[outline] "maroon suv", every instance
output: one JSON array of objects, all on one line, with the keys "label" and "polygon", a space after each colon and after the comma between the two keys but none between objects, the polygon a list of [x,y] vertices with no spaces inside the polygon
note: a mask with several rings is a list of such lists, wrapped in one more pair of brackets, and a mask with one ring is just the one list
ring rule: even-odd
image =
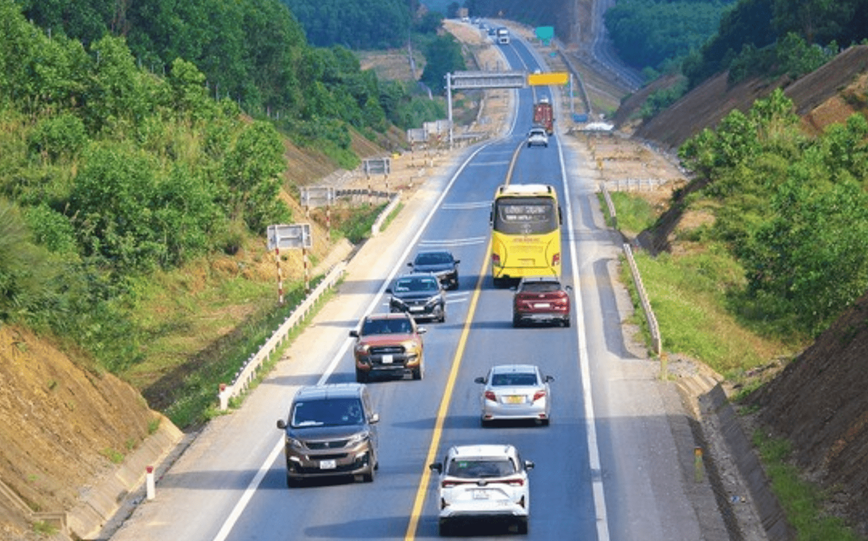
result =
[{"label": "maroon suv", "polygon": [[571,301],[569,292],[572,288],[568,286],[564,286],[556,276],[523,277],[515,290],[513,302],[513,326],[518,327],[528,323],[558,323],[565,327],[569,327],[571,319]]}]

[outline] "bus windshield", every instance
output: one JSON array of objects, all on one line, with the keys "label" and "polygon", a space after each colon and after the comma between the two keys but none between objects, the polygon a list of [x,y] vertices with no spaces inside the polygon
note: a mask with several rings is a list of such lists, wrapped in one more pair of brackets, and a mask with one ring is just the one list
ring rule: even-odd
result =
[{"label": "bus windshield", "polygon": [[493,227],[495,231],[508,234],[517,234],[532,235],[545,234],[558,229],[559,225],[555,201],[548,197],[509,197],[496,200]]}]

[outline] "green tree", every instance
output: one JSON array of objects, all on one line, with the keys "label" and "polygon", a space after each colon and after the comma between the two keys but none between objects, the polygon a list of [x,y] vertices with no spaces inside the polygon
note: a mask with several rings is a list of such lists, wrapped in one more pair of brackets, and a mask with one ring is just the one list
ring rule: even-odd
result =
[{"label": "green tree", "polygon": [[250,230],[259,233],[264,233],[268,225],[282,222],[292,217],[289,208],[278,199],[281,183],[281,174],[286,166],[283,154],[283,146],[279,135],[271,125],[263,122],[256,122],[243,130],[224,160],[223,173],[228,189],[224,199],[230,220],[243,219]]},{"label": "green tree", "polygon": [[428,86],[440,93],[444,92],[446,83],[445,78],[446,74],[466,69],[460,45],[450,33],[446,35],[438,36],[425,46],[426,65],[420,79]]}]

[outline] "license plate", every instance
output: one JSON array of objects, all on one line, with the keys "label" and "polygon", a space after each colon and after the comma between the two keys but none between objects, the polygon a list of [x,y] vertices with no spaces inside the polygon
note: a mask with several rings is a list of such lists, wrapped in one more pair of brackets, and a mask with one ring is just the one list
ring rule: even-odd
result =
[{"label": "license plate", "polygon": [[332,459],[328,459],[330,460],[322,460],[319,465],[320,469],[325,470],[336,469],[337,465],[336,464],[336,460]]},{"label": "license plate", "polygon": [[473,493],[473,499],[476,500],[487,500],[489,496],[488,492],[484,490],[474,490]]},{"label": "license plate", "polygon": [[385,364],[391,364],[394,362],[393,355],[389,354],[387,354],[382,356],[382,363]]},{"label": "license plate", "polygon": [[546,309],[551,307],[551,304],[549,303],[535,303],[534,307],[539,309],[546,308]]},{"label": "license plate", "polygon": [[524,397],[520,395],[510,395],[506,396],[506,402],[510,404],[519,404],[524,402]]},{"label": "license plate", "polygon": [[424,307],[420,306],[411,306],[410,309],[411,312],[419,312],[424,310]]}]

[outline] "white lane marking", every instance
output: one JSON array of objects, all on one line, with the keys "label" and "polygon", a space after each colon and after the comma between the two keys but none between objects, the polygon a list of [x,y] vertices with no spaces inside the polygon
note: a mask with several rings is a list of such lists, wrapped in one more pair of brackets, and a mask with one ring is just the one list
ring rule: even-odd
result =
[{"label": "white lane marking", "polygon": [[[471,160],[479,153],[498,140],[493,140],[482,145],[469,156],[449,181],[428,214],[396,265],[388,276],[368,307],[365,313],[373,311],[379,304],[385,290],[392,281],[399,268],[403,268],[403,261],[407,260],[410,252],[418,241],[430,221],[455,182]],[[284,447],[284,437],[280,436],[274,447],[224,522],[213,541],[225,541],[231,531],[255,493],[265,475]],[[322,384],[326,382],[348,350],[355,339],[347,337],[338,353],[332,360],[316,384]]]},{"label": "white lane marking", "polygon": [[442,206],[442,210],[469,210],[479,208],[484,208],[489,209],[491,206],[491,200],[485,201],[462,203],[447,203]]},{"label": "white lane marking", "polygon": [[579,345],[580,368],[582,380],[582,388],[589,457],[589,464],[592,481],[592,490],[595,508],[597,537],[598,541],[610,541],[605,494],[602,477],[599,446],[597,438],[596,423],[591,386],[589,358],[581,297],[577,251],[574,247],[575,237],[572,218],[571,199],[564,160],[562,146],[557,144],[564,189],[571,265],[572,269],[572,279],[575,286],[575,310],[577,317],[577,333]]},{"label": "white lane marking", "polygon": [[474,238],[441,240],[423,240],[418,243],[420,248],[427,247],[467,246],[486,243],[489,240],[485,237],[476,237]]}]

